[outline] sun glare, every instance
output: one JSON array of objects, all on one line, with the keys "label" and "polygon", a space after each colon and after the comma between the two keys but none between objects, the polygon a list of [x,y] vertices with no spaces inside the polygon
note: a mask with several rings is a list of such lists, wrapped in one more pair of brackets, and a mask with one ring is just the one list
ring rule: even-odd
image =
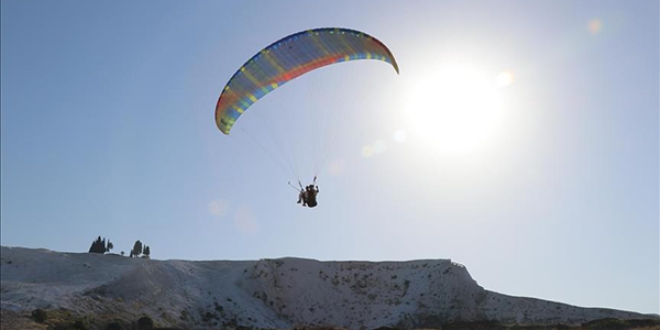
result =
[{"label": "sun glare", "polygon": [[[467,67],[453,66],[429,72],[427,76],[416,80],[408,94],[409,98],[407,104],[409,116],[410,133],[415,135],[424,142],[424,147],[433,150],[452,152],[470,152],[481,146],[491,138],[499,125],[501,112],[498,85],[493,77],[487,77]],[[507,81],[501,85],[508,85],[511,81],[509,76],[502,78]]]},{"label": "sun glare", "polygon": [[501,88],[503,88],[507,87],[513,83],[514,78],[512,73],[508,71],[502,71],[496,76],[495,81],[497,86]]}]

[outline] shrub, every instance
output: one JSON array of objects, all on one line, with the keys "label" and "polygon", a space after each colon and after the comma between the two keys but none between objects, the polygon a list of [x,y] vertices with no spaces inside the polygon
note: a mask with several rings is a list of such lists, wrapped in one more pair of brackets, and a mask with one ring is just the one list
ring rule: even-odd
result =
[{"label": "shrub", "polygon": [[113,321],[107,325],[106,330],[123,330],[125,329],[121,322],[117,321]]},{"label": "shrub", "polygon": [[581,325],[585,328],[591,330],[623,330],[628,328],[625,321],[619,319],[613,318],[606,318],[602,319],[594,320]]},{"label": "shrub", "polygon": [[142,316],[137,322],[138,330],[152,330],[154,327],[154,323],[152,319],[148,316]]},{"label": "shrub", "polygon": [[31,314],[33,318],[36,322],[41,323],[45,322],[47,320],[48,316],[46,311],[41,309],[34,309]]},{"label": "shrub", "polygon": [[87,322],[81,319],[79,319],[75,321],[72,328],[78,330],[89,330],[89,326]]}]

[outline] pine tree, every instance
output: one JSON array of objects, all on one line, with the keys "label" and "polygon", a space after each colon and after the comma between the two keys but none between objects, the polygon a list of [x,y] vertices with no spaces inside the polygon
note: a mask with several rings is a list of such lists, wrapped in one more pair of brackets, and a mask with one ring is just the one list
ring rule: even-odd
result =
[{"label": "pine tree", "polygon": [[90,245],[89,253],[98,253],[102,254],[106,252],[105,243],[105,238],[101,239],[100,235],[95,241],[93,241],[91,247]]},{"label": "pine tree", "polygon": [[137,240],[134,245],[132,252],[133,256],[138,257],[143,253],[143,246],[141,241],[139,240]]},{"label": "pine tree", "polygon": [[95,251],[96,241],[92,241],[92,243],[89,249],[88,253],[95,253]]}]

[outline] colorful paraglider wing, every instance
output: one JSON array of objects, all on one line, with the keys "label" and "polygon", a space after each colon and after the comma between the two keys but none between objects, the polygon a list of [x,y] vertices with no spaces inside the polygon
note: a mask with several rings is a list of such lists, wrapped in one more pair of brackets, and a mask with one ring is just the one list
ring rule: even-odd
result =
[{"label": "colorful paraglider wing", "polygon": [[317,68],[341,62],[363,59],[372,59],[384,61],[390,63],[398,74],[398,67],[393,56],[387,47],[377,39],[364,33],[354,30],[335,28],[322,28],[297,33],[286,37],[265,48],[250,59],[233,75],[221,93],[216,107],[215,116],[217,126],[223,133],[228,134],[236,121],[242,113],[259,99],[285,83],[297,77]]}]

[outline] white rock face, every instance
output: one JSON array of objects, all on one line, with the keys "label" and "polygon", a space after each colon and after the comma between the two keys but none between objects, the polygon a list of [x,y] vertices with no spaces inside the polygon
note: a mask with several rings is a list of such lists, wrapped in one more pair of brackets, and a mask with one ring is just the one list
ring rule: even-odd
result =
[{"label": "white rock face", "polygon": [[629,312],[603,309],[583,308],[531,298],[512,297],[485,290],[476,283],[462,265],[446,260],[420,260],[405,262],[329,262],[292,258],[252,261],[162,261],[83,253],[61,253],[45,250],[1,247],[0,310],[31,310],[37,308],[63,308],[86,314],[90,313],[120,315],[128,319],[147,313],[161,325],[187,327],[199,329],[239,325],[263,328],[289,328],[297,325],[316,326],[332,325],[352,329],[372,329],[383,326],[416,327],[435,326],[454,321],[477,321],[490,320],[511,323],[578,323],[609,317],[626,319],[656,317]]}]

